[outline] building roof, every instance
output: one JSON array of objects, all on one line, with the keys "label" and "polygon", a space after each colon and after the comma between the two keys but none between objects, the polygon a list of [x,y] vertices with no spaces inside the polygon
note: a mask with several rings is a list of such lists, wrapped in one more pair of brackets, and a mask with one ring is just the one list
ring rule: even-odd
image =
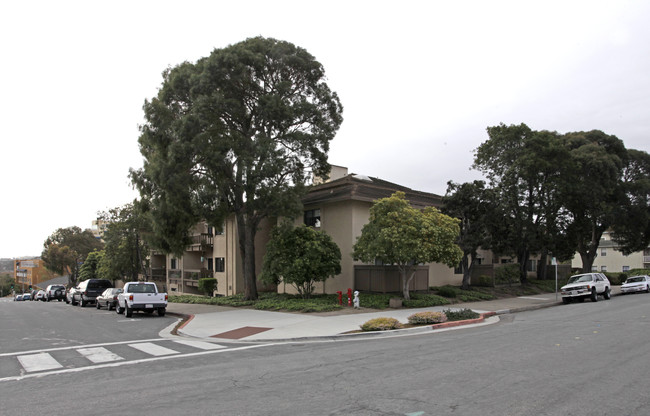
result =
[{"label": "building roof", "polygon": [[442,206],[442,197],[435,194],[413,190],[407,187],[390,182],[381,179],[353,173],[332,181],[312,186],[302,201],[305,206],[320,204],[326,202],[334,202],[350,200],[369,202],[373,202],[378,199],[388,197],[397,191],[401,191],[405,193],[407,199],[414,208],[423,208],[429,206],[433,206],[438,208]]}]

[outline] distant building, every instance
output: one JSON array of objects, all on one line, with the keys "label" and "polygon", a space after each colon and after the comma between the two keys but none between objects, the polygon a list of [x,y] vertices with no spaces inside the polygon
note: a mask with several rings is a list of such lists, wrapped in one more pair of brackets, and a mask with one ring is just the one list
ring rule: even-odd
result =
[{"label": "distant building", "polygon": [[[620,250],[618,245],[612,238],[611,232],[608,231],[603,234],[600,241],[597,255],[592,266],[592,271],[607,272],[626,272],[636,269],[650,269],[650,246],[644,250],[636,252],[629,255],[624,255]],[[576,254],[572,261],[572,267],[577,269],[582,268],[582,261],[580,255]]]},{"label": "distant building", "polygon": [[14,277],[15,285],[14,290],[17,292],[29,290],[28,289],[30,285],[34,288],[45,289],[45,287],[41,287],[40,283],[47,281],[60,275],[52,272],[45,268],[43,259],[38,258],[34,258],[32,259],[18,259],[14,260]]}]

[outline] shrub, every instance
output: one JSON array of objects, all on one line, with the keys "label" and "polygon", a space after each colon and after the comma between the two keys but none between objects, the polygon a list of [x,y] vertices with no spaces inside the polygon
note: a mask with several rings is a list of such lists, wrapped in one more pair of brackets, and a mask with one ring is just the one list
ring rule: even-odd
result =
[{"label": "shrub", "polygon": [[492,278],[492,277],[486,275],[482,275],[480,276],[479,276],[476,283],[473,283],[477,286],[484,287],[494,287],[494,282]]},{"label": "shrub", "polygon": [[456,298],[457,294],[457,290],[454,288],[450,286],[443,286],[438,289],[438,295],[448,298]]},{"label": "shrub", "polygon": [[380,331],[396,329],[402,327],[398,320],[394,318],[389,318],[382,317],[378,318],[372,319],[360,326],[363,331]]},{"label": "shrub", "polygon": [[495,275],[495,284],[506,284],[510,285],[519,281],[519,264],[508,264],[498,267],[496,267],[494,271]]},{"label": "shrub", "polygon": [[438,306],[447,305],[451,303],[448,299],[437,295],[427,294],[411,294],[411,300],[404,300],[403,306],[408,308],[431,307]]},{"label": "shrub", "polygon": [[446,322],[448,319],[444,312],[437,312],[430,311],[426,312],[419,312],[412,315],[407,318],[410,324],[433,324]]},{"label": "shrub", "polygon": [[202,278],[198,280],[198,289],[205,294],[210,297],[212,297],[213,293],[217,288],[217,279],[213,278]]},{"label": "shrub", "polygon": [[449,321],[458,321],[472,319],[476,319],[480,317],[480,314],[468,308],[465,308],[460,310],[453,310],[449,309],[443,311]]}]

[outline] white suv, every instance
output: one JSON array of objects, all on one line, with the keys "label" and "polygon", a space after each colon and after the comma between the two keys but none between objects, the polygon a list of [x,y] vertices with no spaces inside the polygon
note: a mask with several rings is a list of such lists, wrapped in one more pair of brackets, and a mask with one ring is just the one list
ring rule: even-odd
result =
[{"label": "white suv", "polygon": [[601,295],[606,299],[611,299],[611,284],[605,275],[601,273],[587,273],[571,276],[567,284],[561,288],[561,292],[563,303],[568,303],[575,299],[581,302],[586,298],[590,298],[594,302],[598,301],[598,296]]},{"label": "white suv", "polygon": [[45,291],[45,300],[48,302],[55,299],[61,301],[65,299],[65,287],[62,285],[48,285]]}]

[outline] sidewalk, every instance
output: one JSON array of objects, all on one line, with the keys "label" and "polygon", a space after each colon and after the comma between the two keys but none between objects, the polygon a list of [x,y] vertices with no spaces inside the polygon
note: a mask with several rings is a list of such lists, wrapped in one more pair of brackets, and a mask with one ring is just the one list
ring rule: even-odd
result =
[{"label": "sidewalk", "polygon": [[[343,335],[348,332],[359,330],[361,325],[371,319],[381,317],[395,318],[405,324],[408,316],[421,311],[441,311],[445,309],[471,309],[479,313],[506,314],[549,307],[561,304],[561,296],[551,293],[539,295],[508,298],[489,301],[462,303],[438,307],[411,309],[388,309],[382,310],[345,308],[339,311],[320,313],[296,313],[276,312],[208,305],[169,303],[167,312],[188,319],[176,330],[178,335],[199,338],[228,341],[242,341],[251,342],[320,339],[338,339],[344,336],[352,337],[365,336],[375,337],[398,333],[430,331],[430,326],[394,331],[368,332],[361,334]],[[496,317],[471,325],[484,325],[499,321]],[[619,295],[620,287],[612,287],[612,295]]]}]

